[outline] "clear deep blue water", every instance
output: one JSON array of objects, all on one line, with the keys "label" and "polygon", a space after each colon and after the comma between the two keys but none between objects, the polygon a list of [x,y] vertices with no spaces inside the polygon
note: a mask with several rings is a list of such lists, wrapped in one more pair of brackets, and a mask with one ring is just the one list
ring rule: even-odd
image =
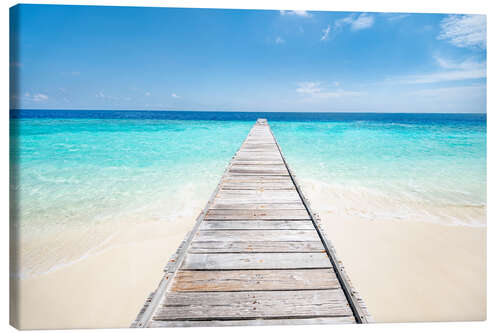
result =
[{"label": "clear deep blue water", "polygon": [[[119,218],[125,221],[138,212],[147,219],[167,221],[181,209],[190,210],[189,202],[195,199],[206,201],[230,159],[239,147],[257,118],[267,118],[287,160],[300,179],[315,181],[351,191],[378,193],[382,197],[403,198],[405,210],[425,210],[427,206],[460,207],[456,220],[464,224],[485,224],[470,217],[486,207],[486,115],[478,114],[267,113],[140,111],[11,110],[11,192],[15,212],[13,221],[26,239],[53,234],[65,229],[86,230]],[[403,206],[401,202],[391,200],[383,209],[394,211]],[[468,207],[475,209],[474,214],[467,216]],[[435,210],[429,209],[425,213],[430,216]],[[377,204],[372,210],[382,209]]]}]

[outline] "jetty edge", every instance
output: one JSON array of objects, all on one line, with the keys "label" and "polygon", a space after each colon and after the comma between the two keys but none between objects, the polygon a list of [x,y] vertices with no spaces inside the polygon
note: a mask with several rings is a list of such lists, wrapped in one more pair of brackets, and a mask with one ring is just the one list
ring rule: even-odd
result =
[{"label": "jetty edge", "polygon": [[286,161],[282,151],[266,119],[258,119],[238,151],[233,157],[193,228],[186,236],[164,269],[164,275],[155,291],[150,294],[131,327],[154,327],[260,325],[369,323],[373,321],[364,302],[353,286],[334,250],[321,227],[319,216],[313,212],[292,171]]}]

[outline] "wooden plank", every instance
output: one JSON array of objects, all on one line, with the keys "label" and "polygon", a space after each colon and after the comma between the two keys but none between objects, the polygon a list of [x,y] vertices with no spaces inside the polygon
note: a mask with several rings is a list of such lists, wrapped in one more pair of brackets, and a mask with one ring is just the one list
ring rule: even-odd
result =
[{"label": "wooden plank", "polygon": [[289,318],[335,316],[352,316],[351,311],[340,288],[331,290],[277,291],[231,292],[171,292],[166,294],[164,306],[158,309],[154,317],[155,320],[204,319],[221,319],[266,318]]},{"label": "wooden plank", "polygon": [[[243,145],[241,145],[245,147],[248,146],[271,146],[276,147],[276,145],[274,141],[269,137],[270,133],[269,131],[267,134],[267,141],[269,141],[269,143],[253,143],[248,141],[254,141],[253,140],[253,138],[248,138],[248,140],[246,139]],[[250,135],[253,135],[251,132]],[[262,138],[261,139],[262,141]]]},{"label": "wooden plank", "polygon": [[218,196],[231,195],[233,196],[237,194],[244,195],[266,195],[281,196],[279,195],[286,196],[297,196],[298,198],[298,193],[294,190],[286,190],[276,189],[263,191],[261,190],[226,190],[220,189],[216,197]]},{"label": "wooden plank", "polygon": [[279,184],[294,185],[291,178],[287,175],[283,176],[275,176],[269,175],[265,176],[239,175],[228,175],[228,177],[224,178],[222,182],[224,185],[244,183],[268,184]]},{"label": "wooden plank", "polygon": [[205,220],[237,220],[256,219],[271,220],[275,219],[284,220],[295,220],[308,219],[309,215],[305,209],[236,209],[210,209],[205,218]]},{"label": "wooden plank", "polygon": [[243,198],[247,199],[256,198],[267,198],[271,199],[284,198],[291,198],[300,200],[300,196],[295,191],[285,190],[240,190],[227,190],[221,189],[216,196],[216,198]]},{"label": "wooden plank", "polygon": [[284,164],[282,163],[277,165],[275,164],[254,164],[250,165],[242,164],[238,162],[237,164],[233,163],[231,166],[230,170],[238,169],[247,170],[277,170],[287,172],[287,170]]},{"label": "wooden plank", "polygon": [[188,253],[180,269],[189,270],[230,270],[253,269],[292,269],[315,268],[331,268],[332,266],[326,253],[222,253],[208,254]]},{"label": "wooden plank", "polygon": [[286,187],[285,190],[294,190],[294,185],[289,180],[279,181],[273,180],[275,181],[267,181],[263,179],[233,179],[230,181],[224,181],[222,186],[251,186],[260,187],[265,186],[270,188],[268,189],[273,189],[273,187]]},{"label": "wooden plank", "polygon": [[216,200],[219,204],[221,200],[222,201],[229,201],[227,202],[235,201],[243,203],[247,202],[250,203],[280,203],[299,202],[300,198],[296,193],[280,194],[273,195],[267,191],[262,193],[247,193],[249,194],[241,193],[230,193],[233,191],[227,191],[217,195]]},{"label": "wooden plank", "polygon": [[306,270],[256,270],[212,271],[179,271],[171,287],[171,291],[178,292],[183,292],[204,291],[208,292],[219,291],[242,291],[287,290],[310,290],[331,289],[340,288],[333,269],[308,269]]},{"label": "wooden plank", "polygon": [[194,241],[233,241],[231,242],[240,241],[244,241],[248,242],[253,241],[294,241],[298,242],[311,241],[318,241],[320,240],[316,231],[314,230],[239,230],[199,230],[196,234]]},{"label": "wooden plank", "polygon": [[266,204],[289,203],[300,203],[300,198],[294,195],[284,195],[274,196],[270,194],[256,195],[245,195],[237,194],[233,195],[226,193],[220,196],[215,199],[214,204],[219,204],[223,203],[228,204],[242,204],[246,203],[253,204]]},{"label": "wooden plank", "polygon": [[[252,147],[260,147],[276,149],[276,145],[273,141],[272,138],[268,138],[269,143],[258,143],[248,142],[248,140],[241,146],[245,148]],[[268,137],[270,134],[269,132]]]},{"label": "wooden plank", "polygon": [[236,197],[226,198],[217,198],[214,203],[214,204],[273,204],[301,204],[301,201],[294,198],[274,198],[267,196],[269,197],[248,197],[240,198]]},{"label": "wooden plank", "polygon": [[288,175],[288,172],[284,170],[260,169],[262,170],[251,170],[240,168],[233,167],[229,171],[230,174],[235,174],[256,175]]},{"label": "wooden plank", "polygon": [[294,185],[290,178],[276,179],[257,178],[260,176],[248,176],[248,178],[245,178],[246,175],[235,175],[239,177],[235,178],[234,177],[230,178],[224,179],[222,183],[224,186],[237,185],[247,185],[252,184],[258,186],[266,185],[273,186],[271,185],[284,186],[291,186],[294,190]]},{"label": "wooden plank", "polygon": [[225,183],[232,182],[276,182],[291,181],[291,177],[288,175],[283,176],[277,175],[260,176],[244,175],[232,175],[226,174],[223,179],[224,184]]},{"label": "wooden plank", "polygon": [[255,157],[247,156],[237,156],[232,160],[235,162],[246,162],[250,161],[257,162],[265,161],[270,162],[278,162],[282,163],[282,159],[278,157],[268,156],[253,156]]},{"label": "wooden plank", "polygon": [[300,202],[300,197],[295,193],[282,193],[274,195],[268,191],[260,193],[231,193],[239,190],[230,191],[226,191],[223,193],[219,193],[216,197],[216,202],[223,201],[233,201],[253,203],[277,203]]},{"label": "wooden plank", "polygon": [[262,152],[258,154],[254,154],[253,152],[247,152],[241,151],[241,150],[236,153],[235,156],[248,156],[253,157],[258,156],[256,157],[267,156],[271,156],[279,158],[281,158],[279,151],[276,148],[275,150],[268,152]]},{"label": "wooden plank", "polygon": [[254,191],[260,194],[264,192],[273,191],[293,191],[294,187],[286,182],[277,182],[279,181],[268,182],[259,180],[249,181],[241,180],[239,181],[224,182],[221,186],[221,190],[225,193],[232,193],[228,191],[240,190],[249,191]]},{"label": "wooden plank", "polygon": [[231,165],[233,166],[229,169],[230,173],[230,174],[238,172],[239,173],[249,173],[253,172],[258,173],[256,172],[265,173],[263,172],[271,173],[275,173],[279,175],[285,176],[289,175],[287,171],[284,167],[277,165]]},{"label": "wooden plank", "polygon": [[288,209],[293,209],[295,210],[300,209],[304,209],[304,204],[296,202],[294,203],[244,203],[232,204],[216,203],[210,208],[215,209],[239,209],[237,210],[246,209],[254,209],[252,210],[261,209],[267,209],[265,210],[273,209],[277,209],[281,210]]},{"label": "wooden plank", "polygon": [[[271,215],[292,214],[301,214],[308,211],[304,210],[306,209],[288,208],[281,209],[273,208],[268,209],[257,207],[256,209],[252,209],[236,208],[236,205],[229,205],[230,208],[226,208],[222,209],[218,208],[211,208],[207,214],[208,215],[224,215],[229,214],[240,215],[244,215],[261,213],[265,215]],[[310,215],[305,215],[304,219],[308,219]]]},{"label": "wooden plank", "polygon": [[341,316],[339,317],[321,317],[297,319],[261,319],[259,318],[251,320],[196,320],[186,321],[182,320],[168,321],[160,320],[162,321],[152,321],[149,327],[153,328],[170,327],[212,327],[235,326],[257,326],[280,325],[280,326],[287,325],[323,325],[346,324],[352,324],[356,322],[353,316]]},{"label": "wooden plank", "polygon": [[236,186],[240,185],[251,186],[286,186],[288,191],[289,190],[293,190],[294,189],[294,185],[289,179],[281,180],[282,181],[276,180],[269,180],[261,179],[255,178],[257,179],[234,179],[228,180],[223,182],[223,186]]},{"label": "wooden plank", "polygon": [[233,166],[284,166],[284,165],[283,161],[241,161],[235,160],[230,164]]},{"label": "wooden plank", "polygon": [[237,156],[235,157],[234,157],[233,161],[275,161],[282,162],[282,159],[278,157],[270,156],[246,156]]},{"label": "wooden plank", "polygon": [[326,252],[321,242],[317,241],[193,241],[189,249],[189,253],[256,253],[261,252],[272,253],[279,252],[283,253],[292,252]]},{"label": "wooden plank", "polygon": [[258,154],[253,153],[255,152],[249,152],[241,151],[241,150],[236,153],[235,156],[246,156],[255,157],[270,156],[278,158],[281,158],[280,154],[277,148],[273,150],[268,152],[261,152]]},{"label": "wooden plank", "polygon": [[293,230],[303,229],[308,230],[315,230],[310,220],[279,221],[248,220],[226,221],[215,221],[206,221],[200,226],[200,230],[224,230],[247,229],[255,230],[256,229],[263,229],[270,230],[274,229]]},{"label": "wooden plank", "polygon": [[258,143],[254,142],[246,142],[241,146],[240,151],[242,150],[249,149],[268,149],[274,151],[278,150],[277,149],[276,144],[272,142],[272,138],[269,142]]},{"label": "wooden plank", "polygon": [[279,153],[275,145],[273,148],[272,145],[267,144],[267,146],[264,146],[258,147],[257,144],[249,144],[242,146],[242,147],[235,155],[235,156],[246,155],[251,155],[259,157],[259,156],[266,155],[271,155],[275,156]]}]

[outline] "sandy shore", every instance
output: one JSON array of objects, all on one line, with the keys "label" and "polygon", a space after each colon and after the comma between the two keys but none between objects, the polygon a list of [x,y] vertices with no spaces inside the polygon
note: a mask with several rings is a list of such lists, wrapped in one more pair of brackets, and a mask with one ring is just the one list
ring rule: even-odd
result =
[{"label": "sandy shore", "polygon": [[[311,181],[302,181],[303,188],[311,202],[314,210],[320,214],[322,224],[334,246],[339,257],[343,262],[355,288],[360,292],[368,307],[369,312],[377,322],[460,321],[486,320],[486,227],[472,227],[456,225],[442,225],[421,220],[406,219],[401,221],[382,217],[375,219],[351,212],[355,204],[351,198],[344,202],[343,196],[331,191],[331,187]],[[474,207],[469,214],[485,220],[485,209],[479,214]],[[456,212],[458,216],[463,213],[459,206]],[[336,210],[325,208],[335,206]],[[434,215],[431,221],[437,221]],[[453,215],[453,210],[447,213]]]},{"label": "sandy shore", "polygon": [[114,236],[106,249],[81,261],[46,274],[19,280],[19,297],[17,327],[22,329],[97,328],[129,327],[140,309],[149,293],[153,291],[159,283],[163,273],[163,269],[172,253],[177,249],[187,232],[191,230],[199,210],[190,215],[167,224],[161,222],[140,224],[131,226]]},{"label": "sandy shore", "polygon": [[[380,217],[374,219],[351,213],[352,203],[332,203],[331,189],[305,180],[304,189],[322,219],[324,227],[353,283],[367,303],[369,311],[377,322],[484,320],[486,316],[486,227],[448,226],[408,219],[401,221]],[[162,270],[168,259],[191,228],[199,209],[190,216],[185,216],[167,224],[161,222],[134,224],[120,232],[106,249],[70,266],[64,267],[44,275],[18,280],[20,287],[17,322],[19,328],[67,328],[128,327],[134,319],[148,294],[155,289],[162,275]]]},{"label": "sandy shore", "polygon": [[320,212],[324,222],[324,226],[355,287],[359,290],[368,307],[369,311],[377,322],[455,321],[486,320],[486,229],[457,226],[444,226],[414,222],[388,222],[384,221],[368,222],[357,219],[339,221],[334,215]]}]

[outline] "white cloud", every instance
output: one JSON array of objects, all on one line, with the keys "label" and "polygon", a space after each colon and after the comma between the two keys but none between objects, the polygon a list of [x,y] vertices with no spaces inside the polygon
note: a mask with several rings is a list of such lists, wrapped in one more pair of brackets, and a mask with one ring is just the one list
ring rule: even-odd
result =
[{"label": "white cloud", "polygon": [[486,64],[483,62],[478,62],[471,59],[467,59],[461,62],[458,62],[436,56],[435,59],[436,61],[442,68],[447,69],[457,69],[468,70],[482,68],[486,69]]},{"label": "white cloud", "polygon": [[[341,89],[332,89],[327,85],[323,84],[320,82],[299,82],[298,85],[299,87],[295,89],[299,94],[304,95],[310,98],[317,99],[339,98],[346,96],[352,96],[359,95],[359,92],[352,91],[348,91]],[[332,85],[338,87],[339,83],[337,82],[333,82]]]},{"label": "white cloud", "polygon": [[351,24],[351,29],[355,31],[370,28],[374,23],[374,17],[365,13],[362,14],[357,17]]},{"label": "white cloud", "polygon": [[443,70],[431,73],[408,75],[409,76],[391,78],[387,80],[389,82],[407,84],[417,84],[432,83],[467,80],[486,78],[486,63],[474,61],[469,59],[462,62],[455,62],[438,57],[435,57],[436,61]]},{"label": "white cloud", "polygon": [[382,13],[383,16],[389,21],[399,21],[411,15],[407,13],[406,13]]},{"label": "white cloud", "polygon": [[299,88],[296,89],[296,91],[302,94],[312,94],[320,92],[320,87],[319,89],[320,83],[318,82],[298,82]]},{"label": "white cloud", "polygon": [[320,40],[323,41],[327,39],[329,35],[331,30],[331,26],[329,25],[328,24],[327,28],[322,30],[323,32],[323,34]]},{"label": "white cloud", "polygon": [[275,39],[275,43],[277,44],[281,44],[285,43],[285,40],[279,36]]},{"label": "white cloud", "polygon": [[49,96],[42,94],[36,94],[33,96],[33,100],[36,101],[45,101],[49,99]]},{"label": "white cloud", "polygon": [[415,90],[401,96],[412,101],[411,107],[416,107],[415,111],[419,112],[423,111],[428,112],[452,112],[457,113],[486,112],[486,84],[470,84],[445,87],[436,87],[420,89]]},{"label": "white cloud", "polygon": [[411,95],[426,97],[437,97],[441,98],[444,96],[454,97],[467,96],[471,97],[471,95],[478,95],[485,94],[487,88],[483,85],[471,85],[469,86],[445,87],[440,88],[428,89],[424,89],[413,91]]},{"label": "white cloud", "polygon": [[40,93],[30,94],[32,93],[27,92],[22,95],[23,96],[15,95],[15,94],[11,96],[11,98],[22,101],[35,102],[41,102],[46,101],[49,99],[48,95]]},{"label": "white cloud", "polygon": [[291,11],[280,10],[280,15],[282,16],[289,15],[293,15],[303,17],[308,17],[308,18],[312,17],[312,14],[306,11],[302,10],[289,10]]},{"label": "white cloud", "polygon": [[440,25],[441,29],[440,33],[436,39],[445,40],[458,47],[473,47],[486,48],[486,15],[449,15],[441,21]]},{"label": "white cloud", "polygon": [[[348,16],[341,19],[336,20],[333,25],[333,31],[329,30],[327,35],[325,39],[321,38],[321,40],[325,40],[331,34],[335,35],[341,32],[346,26],[350,27],[351,31],[356,31],[371,28],[375,22],[375,19],[373,15],[365,14],[367,13],[363,13],[358,15],[352,14]],[[326,30],[323,30],[324,35]]]},{"label": "white cloud", "polygon": [[469,59],[462,62],[456,62],[438,57],[435,57],[436,61],[443,70],[437,72],[424,74],[411,75],[401,80],[401,83],[410,83],[414,84],[423,83],[431,83],[468,80],[481,79],[486,77],[486,62],[479,62]]},{"label": "white cloud", "polygon": [[147,96],[151,96],[151,93],[150,92],[146,92],[145,95]]},{"label": "white cloud", "polygon": [[428,83],[433,83],[451,81],[455,81],[475,79],[485,78],[485,71],[478,69],[476,70],[466,70],[468,71],[460,70],[448,71],[428,74],[408,76],[408,78],[399,82],[403,83],[417,84]]},{"label": "white cloud", "polygon": [[124,97],[121,97],[113,96],[105,94],[103,92],[99,92],[96,94],[96,98],[104,99],[108,100],[117,101],[130,101],[131,99],[132,98],[128,96]]},{"label": "white cloud", "polygon": [[67,72],[61,72],[61,75],[66,75],[64,76],[68,75],[73,76],[78,76],[82,73],[79,71],[71,71]]},{"label": "white cloud", "polygon": [[39,102],[37,101],[43,101],[48,100],[48,96],[44,94],[38,93],[33,96],[33,101]]},{"label": "white cloud", "polygon": [[175,93],[172,93],[171,96],[173,98],[180,98],[180,96]]}]

